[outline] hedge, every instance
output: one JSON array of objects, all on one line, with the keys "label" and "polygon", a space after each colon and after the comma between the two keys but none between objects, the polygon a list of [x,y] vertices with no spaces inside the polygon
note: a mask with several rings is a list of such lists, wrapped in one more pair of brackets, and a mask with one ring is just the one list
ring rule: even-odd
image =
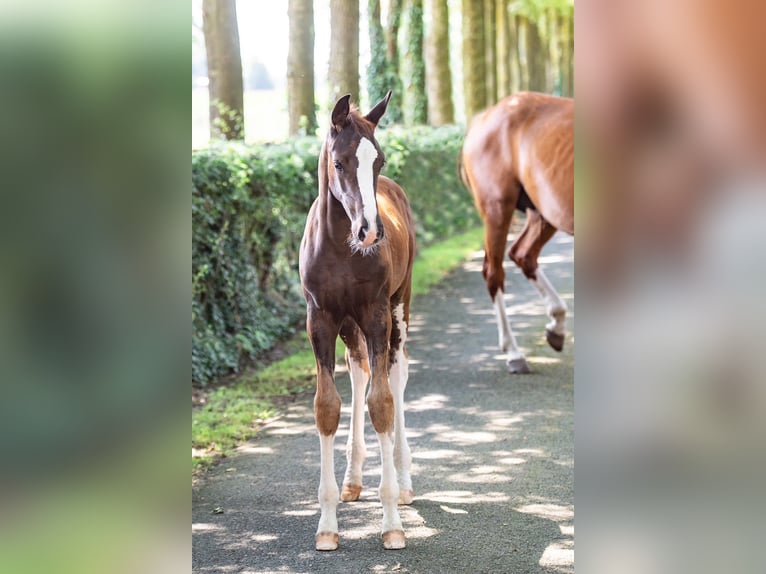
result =
[{"label": "hedge", "polygon": [[[315,138],[301,138],[274,145],[244,145],[240,143],[220,143],[192,153],[192,247],[193,321],[192,377],[194,382],[203,384],[238,369],[244,364],[257,358],[294,330],[306,313],[298,278],[298,251],[307,212],[317,193],[317,160],[321,142]],[[462,127],[451,126],[440,128],[394,128],[378,131],[378,138],[388,160],[383,173],[396,180],[408,193],[415,217],[419,244],[424,245],[475,225],[479,221],[470,196],[457,176],[456,161],[463,134]]]}]

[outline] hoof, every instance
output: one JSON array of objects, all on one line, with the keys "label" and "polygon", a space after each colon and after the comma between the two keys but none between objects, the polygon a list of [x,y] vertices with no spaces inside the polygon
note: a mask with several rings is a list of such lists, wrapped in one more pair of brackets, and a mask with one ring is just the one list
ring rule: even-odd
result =
[{"label": "hoof", "polygon": [[411,504],[414,498],[414,494],[413,490],[409,489],[409,490],[400,489],[398,501],[398,505],[407,505]]},{"label": "hoof", "polygon": [[340,499],[344,502],[351,502],[356,501],[359,499],[362,489],[362,485],[354,485],[344,484],[342,488]]},{"label": "hoof", "polygon": [[546,329],[546,337],[547,341],[552,348],[558,352],[562,351],[564,344],[565,336],[548,329]]},{"label": "hoof", "polygon": [[339,534],[332,532],[318,532],[315,537],[315,548],[319,551],[333,551],[338,548],[339,538]]},{"label": "hoof", "polygon": [[382,536],[383,544],[385,549],[393,550],[405,548],[406,544],[405,536],[403,530],[392,530],[383,533]]},{"label": "hoof", "polygon": [[521,357],[519,358],[506,361],[509,373],[514,374],[528,374],[531,372],[525,358]]}]

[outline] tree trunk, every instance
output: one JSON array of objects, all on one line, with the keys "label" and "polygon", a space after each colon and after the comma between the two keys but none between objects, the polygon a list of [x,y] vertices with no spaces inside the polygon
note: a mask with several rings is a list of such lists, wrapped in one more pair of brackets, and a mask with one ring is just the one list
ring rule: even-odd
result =
[{"label": "tree trunk", "polygon": [[209,86],[209,109],[211,138],[242,139],[244,134],[243,117],[243,80],[235,0],[203,0],[203,29],[207,55]]},{"label": "tree trunk", "polygon": [[557,12],[554,8],[549,8],[546,13],[547,45],[548,58],[547,65],[547,92],[554,94],[561,95],[562,91],[560,72],[560,64],[561,58],[560,51],[558,21]]},{"label": "tree trunk", "polygon": [[449,16],[447,0],[427,0],[427,10],[430,15],[431,27],[427,30],[426,41],[426,73],[428,100],[428,117],[430,125],[437,126],[454,123],[454,107],[452,99],[452,80],[450,67],[449,32]]},{"label": "tree trunk", "polygon": [[509,63],[509,93],[514,93],[521,90],[521,69],[519,55],[519,37],[517,21],[517,17],[512,14],[508,14],[508,54],[507,58]]},{"label": "tree trunk", "polygon": [[380,98],[384,96],[389,88],[389,75],[386,51],[387,47],[383,27],[381,23],[381,7],[380,0],[368,0],[367,4],[368,10],[368,29],[370,45],[370,61],[367,68],[367,95],[370,106],[374,105]]},{"label": "tree trunk", "polygon": [[485,79],[487,95],[487,105],[491,105],[497,101],[497,95],[498,91],[497,86],[496,61],[496,25],[495,0],[484,0],[485,48],[485,64],[486,66]]},{"label": "tree trunk", "polygon": [[405,88],[404,103],[404,117],[406,125],[418,125],[427,123],[428,101],[425,84],[424,35],[423,0],[407,0],[407,5],[405,25],[405,44],[402,62],[402,76]]},{"label": "tree trunk", "polygon": [[571,9],[560,17],[559,29],[561,33],[561,73],[562,93],[570,98],[573,94],[574,61],[573,60],[573,15]]},{"label": "tree trunk", "polygon": [[510,45],[510,31],[509,24],[507,0],[496,0],[495,6],[496,36],[496,65],[497,99],[499,100],[511,93],[511,68]]},{"label": "tree trunk", "polygon": [[464,94],[466,123],[470,122],[472,117],[487,106],[485,74],[486,74],[484,26],[484,0],[462,0],[463,64],[463,88]]},{"label": "tree trunk", "polygon": [[314,27],[313,0],[289,0],[288,6],[289,22],[289,47],[287,73],[287,88],[289,119],[289,134],[294,135],[303,132],[307,134],[313,134],[317,127],[316,123],[314,81]]},{"label": "tree trunk", "polygon": [[352,0],[330,0],[331,36],[328,76],[330,107],[334,104],[339,97],[350,93],[353,101],[358,102],[360,97],[359,90],[359,8],[358,1]]},{"label": "tree trunk", "polygon": [[528,21],[524,16],[516,15],[515,17],[517,34],[516,41],[516,45],[518,58],[519,72],[519,89],[523,91],[530,90],[530,65],[528,56],[527,39],[527,35],[529,25]]},{"label": "tree trunk", "polygon": [[388,84],[387,88],[393,91],[392,97],[388,105],[384,119],[388,118],[390,123],[398,123],[403,121],[402,103],[403,99],[403,88],[400,73],[400,68],[398,40],[403,4],[403,0],[390,0],[385,34],[386,38],[386,51]]},{"label": "tree trunk", "polygon": [[533,21],[527,21],[526,34],[527,60],[529,75],[529,89],[533,91],[545,92],[547,88],[546,83],[546,68],[547,52],[539,30],[538,23]]}]

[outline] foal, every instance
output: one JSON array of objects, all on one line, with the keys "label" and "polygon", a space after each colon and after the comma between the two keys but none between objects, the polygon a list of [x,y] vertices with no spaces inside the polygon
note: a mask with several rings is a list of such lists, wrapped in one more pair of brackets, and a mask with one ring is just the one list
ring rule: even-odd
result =
[{"label": "foal", "polygon": [[561,352],[565,338],[565,322],[567,307],[538,265],[537,259],[544,245],[559,230],[574,235],[574,103],[572,99],[527,92],[508,97],[477,115],[470,125],[465,137],[459,161],[460,173],[465,184],[472,191],[477,208],[485,223],[485,251],[483,274],[496,311],[500,348],[508,352],[507,365],[511,373],[530,373],[525,357],[518,347],[507,317],[503,296],[505,275],[503,267],[504,252],[511,219],[515,209],[527,214],[525,226],[510,248],[508,254],[545,300],[547,313],[551,320],[546,327],[546,338],[552,348]]},{"label": "foal", "polygon": [[[403,190],[391,180],[379,174],[385,159],[373,131],[385,112],[391,91],[364,117],[349,105],[350,94],[339,99],[331,115],[332,124],[319,157],[319,194],[308,215],[300,253],[300,275],[307,306],[307,331],[316,357],[317,381],[314,409],[321,447],[321,472],[319,488],[320,518],[315,541],[317,550],[336,550],[339,539],[336,511],[338,500],[357,501],[362,489],[362,467],[366,452],[364,441],[364,394],[369,380],[368,411],[380,445],[381,463],[380,497],[383,509],[382,538],[385,549],[405,548],[405,536],[396,503],[408,504],[414,499],[410,474],[411,457],[405,434],[403,398],[409,372],[405,347],[408,327],[412,269],[415,247],[414,225],[408,200]],[[335,343],[339,334],[346,345],[345,356],[352,384],[352,413],[347,449],[347,466],[341,494],[335,480],[333,443],[340,419],[341,400],[334,383]]]}]

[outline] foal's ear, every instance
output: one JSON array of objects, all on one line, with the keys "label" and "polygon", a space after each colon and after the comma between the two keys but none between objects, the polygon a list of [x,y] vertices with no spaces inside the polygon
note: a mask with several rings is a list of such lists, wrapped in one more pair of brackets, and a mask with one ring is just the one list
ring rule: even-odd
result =
[{"label": "foal's ear", "polygon": [[346,94],[337,101],[331,115],[332,123],[333,127],[339,132],[347,125],[349,112],[350,112],[350,102],[351,94]]},{"label": "foal's ear", "polygon": [[377,125],[379,121],[386,111],[387,105],[389,101],[392,94],[392,90],[389,90],[385,97],[378,102],[373,108],[365,117],[368,120]]}]

